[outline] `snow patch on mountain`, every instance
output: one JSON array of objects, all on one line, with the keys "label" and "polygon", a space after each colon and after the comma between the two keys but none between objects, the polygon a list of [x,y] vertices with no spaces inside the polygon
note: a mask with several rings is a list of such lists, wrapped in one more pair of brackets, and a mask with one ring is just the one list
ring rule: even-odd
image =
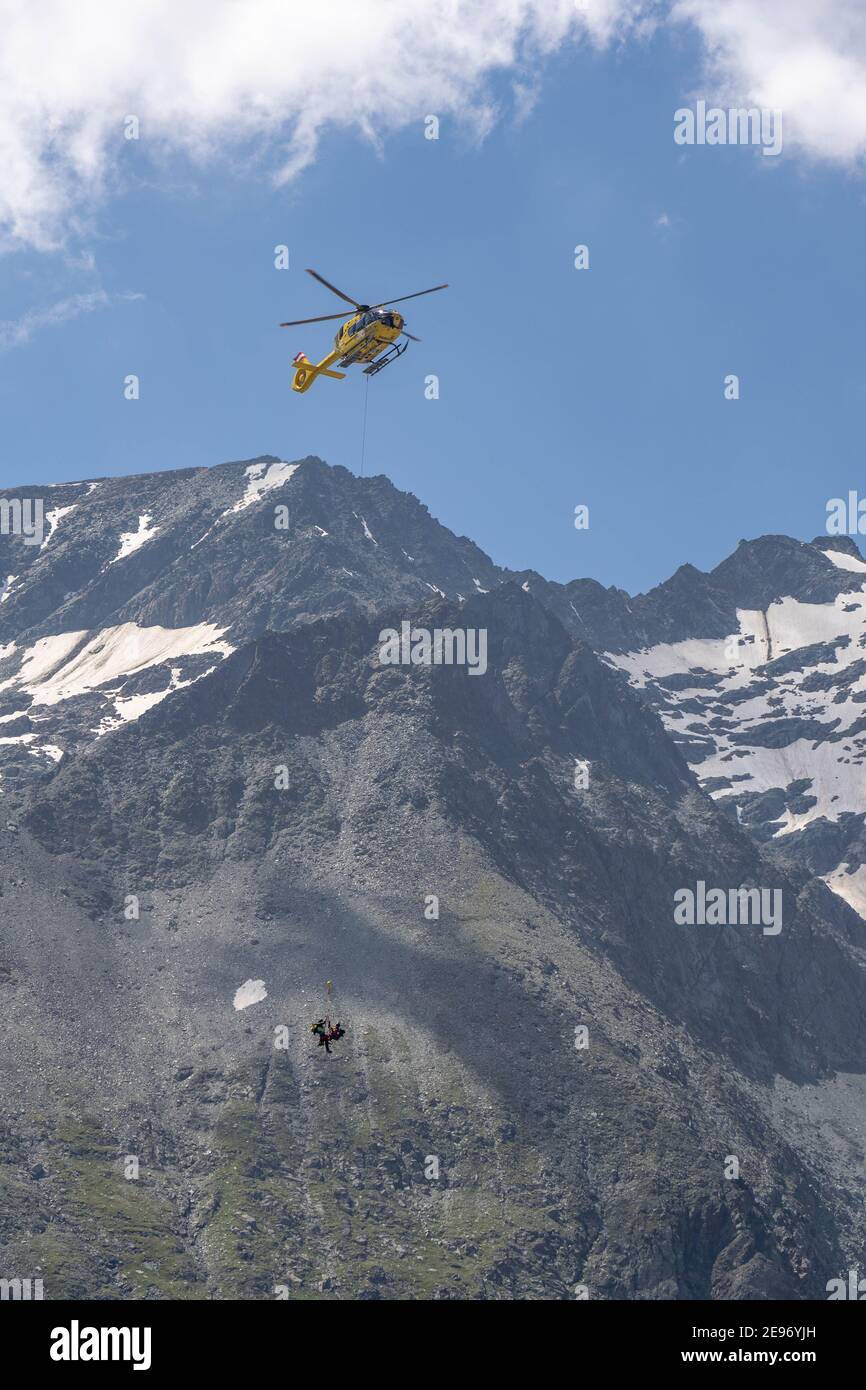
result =
[{"label": "snow patch on mountain", "polygon": [[267,991],[264,981],[251,979],[244,982],[235,992],[233,1003],[235,1010],[242,1010],[267,998]]},{"label": "snow patch on mountain", "polygon": [[60,507],[52,509],[45,514],[45,519],[48,523],[49,529],[48,534],[44,539],[40,547],[40,553],[45,550],[51,540],[54,533],[62,519],[76,509],[77,504],[74,503],[66,507]]},{"label": "snow patch on mountain", "polygon": [[606,653],[606,661],[626,672],[631,683],[648,694],[703,785],[714,798],[735,804],[741,824],[759,824],[769,837],[785,837],[822,818],[835,823],[843,813],[864,814],[866,798],[866,584],[862,590],[840,593],[832,603],[807,603],[787,596],[760,610],[737,610],[738,630],[721,639],[691,639],[622,654]]},{"label": "snow patch on mountain", "polygon": [[278,462],[267,465],[263,463],[252,464],[245,469],[245,474],[248,479],[246,490],[242,498],[221,515],[230,516],[244,510],[258,502],[264,494],[287,483],[301,465],[297,463]]},{"label": "snow patch on mountain", "polygon": [[788,597],[771,604],[766,611],[737,609],[738,631],[720,639],[689,639],[675,643],[663,643],[634,652],[604,654],[610,663],[626,671],[635,686],[643,688],[660,678],[692,672],[714,673],[724,677],[720,690],[726,692],[749,683],[752,673],[765,664],[800,649],[847,639],[847,664],[861,656],[866,645],[866,588],[863,593],[844,593],[837,596],[833,604],[810,604]]},{"label": "snow patch on mountain", "polygon": [[377,546],[378,542],[372,534],[364,517],[353,511],[353,515],[359,520],[361,521],[365,537],[370,540]]},{"label": "snow patch on mountain", "polygon": [[[72,632],[38,639],[33,646],[24,650],[17,675],[0,682],[0,691],[16,684],[26,689],[38,684],[62,663],[68,655],[78,647],[87,636],[87,632]],[[0,649],[0,659],[13,655],[16,650],[16,644],[12,643]]]},{"label": "snow patch on mountain", "polygon": [[121,533],[119,550],[109,564],[113,565],[138,549],[157,534],[159,527],[155,526],[151,527],[152,517],[148,512],[139,516],[137,531]]},{"label": "snow patch on mountain", "polygon": [[[811,837],[824,882],[866,919],[866,864],[862,864],[860,847],[866,813],[866,584],[820,604],[782,596],[764,610],[737,609],[737,630],[722,638],[694,638],[624,653],[606,653],[606,661],[626,673],[632,685],[644,691],[707,792],[736,815],[739,824],[762,841],[774,840],[783,848],[801,833]],[[841,570],[857,574],[863,562],[847,552],[823,552]],[[840,862],[827,872],[827,844],[834,845]],[[836,826],[835,840],[825,841],[823,826]]]},{"label": "snow patch on mountain", "polygon": [[853,572],[866,573],[866,562],[851,555],[846,552],[829,549],[824,549],[823,554],[835,565],[839,568]]},{"label": "snow patch on mountain", "polygon": [[117,716],[115,725],[136,720],[147,711],[176,691],[188,687],[211,673],[216,667],[210,667],[198,676],[183,680],[180,668],[171,668],[170,683],[162,690],[145,694],[115,698],[113,703]]},{"label": "snow patch on mountain", "polygon": [[93,633],[81,631],[42,638],[23,652],[18,673],[0,683],[0,691],[15,685],[32,695],[34,704],[52,705],[93,690],[121,676],[128,676],[176,657],[213,653],[226,656],[235,649],[222,639],[223,630],[205,622],[189,628],[168,629],[157,626],[144,628],[132,622]]},{"label": "snow patch on mountain", "polygon": [[737,632],[720,639],[689,639],[675,643],[661,643],[649,648],[624,654],[606,653],[604,658],[627,673],[632,684],[642,690],[659,678],[696,672],[717,674],[728,678],[727,690],[748,683],[751,672],[768,660],[770,638],[765,615],[759,611],[738,609],[737,614],[739,625]]},{"label": "snow patch on mountain", "polygon": [[832,873],[822,876],[824,881],[831,890],[841,897],[862,917],[866,918],[866,865],[862,865],[850,872],[848,862],[843,862]]}]

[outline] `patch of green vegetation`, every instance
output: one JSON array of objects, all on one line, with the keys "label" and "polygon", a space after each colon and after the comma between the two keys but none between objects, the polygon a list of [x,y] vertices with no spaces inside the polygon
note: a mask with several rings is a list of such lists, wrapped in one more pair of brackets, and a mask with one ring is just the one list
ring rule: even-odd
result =
[{"label": "patch of green vegetation", "polygon": [[35,1264],[42,1266],[47,1298],[114,1297],[122,1290],[137,1298],[183,1299],[203,1296],[197,1270],[175,1228],[176,1220],[170,1204],[159,1194],[151,1177],[125,1178],[117,1142],[91,1117],[65,1117],[57,1124],[52,1150],[52,1213],[44,1231],[30,1239]]},{"label": "patch of green vegetation", "polygon": [[[311,1270],[309,1281],[289,1287],[292,1299],[376,1297],[424,1300],[436,1296],[473,1297],[519,1256],[528,1231],[539,1241],[562,1235],[554,1219],[537,1210],[539,1158],[516,1142],[507,1144],[507,1155],[491,1141],[482,1147],[473,1126],[474,1101],[458,1066],[440,1067],[429,1081],[432,1095],[421,1097],[408,1038],[402,1033],[367,1027],[362,1036],[363,1076],[353,1088],[337,1068],[325,1073],[314,1093],[316,1123],[328,1141],[302,1175],[312,1210],[304,1213],[297,1239],[302,1239]],[[429,1154],[439,1155],[443,1166],[443,1183],[425,1178],[425,1160]],[[442,1135],[447,1133],[449,1153],[442,1153]]]},{"label": "patch of green vegetation", "polygon": [[298,1168],[299,1150],[291,1125],[284,1122],[286,1105],[295,1106],[297,1095],[288,1063],[276,1052],[268,1076],[269,1102],[265,1108],[254,1099],[257,1078],[250,1070],[232,1078],[232,1095],[222,1108],[209,1144],[213,1152],[213,1167],[204,1189],[211,1208],[200,1239],[208,1269],[222,1297],[272,1297],[275,1285],[281,1282],[286,1261],[283,1248],[298,1220],[299,1195],[291,1180]]}]

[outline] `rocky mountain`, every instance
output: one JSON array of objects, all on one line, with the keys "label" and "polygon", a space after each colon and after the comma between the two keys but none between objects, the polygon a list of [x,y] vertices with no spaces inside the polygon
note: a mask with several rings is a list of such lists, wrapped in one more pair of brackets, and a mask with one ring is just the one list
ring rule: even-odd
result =
[{"label": "rocky mountain", "polygon": [[362,480],[313,458],[290,464],[270,457],[248,463],[8,491],[8,501],[38,498],[44,505],[44,539],[38,547],[15,533],[0,535],[0,574],[6,575],[0,606],[0,786],[7,791],[45,773],[47,765],[128,720],[207,671],[246,638],[330,613],[369,612],[392,603],[416,604],[432,594],[466,595],[487,589],[505,577],[477,547],[440,526],[416,498],[398,491],[384,477]]},{"label": "rocky mountain", "polygon": [[[0,988],[3,1000],[0,1241],[5,1268],[44,1281],[46,1297],[131,1298],[812,1299],[858,1258],[864,1236],[863,1123],[866,1000],[861,919],[810,860],[809,824],[836,825],[832,803],[801,827],[759,816],[731,768],[759,777],[762,728],[833,715],[859,679],[805,685],[848,669],[862,584],[853,548],[772,538],[746,544],[712,575],[689,569],[646,597],[504,571],[382,478],[363,480],[314,460],[272,460],[62,486],[50,492],[54,525],[42,549],[0,536],[3,725],[0,837]],[[778,894],[780,924],[687,925],[674,919],[676,894],[698,886]],[[410,629],[485,632],[486,667],[383,663],[381,634]],[[348,1026],[332,1057],[312,1045],[310,1023],[327,1010]]]},{"label": "rocky mountain", "polygon": [[822,537],[807,545],[781,536],[741,543],[736,552],[708,575],[681,571],[638,605],[642,624],[639,647],[633,635],[610,643],[610,658],[649,699],[708,793],[779,861],[808,868],[866,918],[866,875],[864,841],[866,722],[866,563],[850,537]]}]

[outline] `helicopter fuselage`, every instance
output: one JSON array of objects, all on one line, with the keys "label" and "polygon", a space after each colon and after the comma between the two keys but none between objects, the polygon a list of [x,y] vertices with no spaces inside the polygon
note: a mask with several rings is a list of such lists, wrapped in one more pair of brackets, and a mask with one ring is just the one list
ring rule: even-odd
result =
[{"label": "helicopter fuselage", "polygon": [[339,366],[346,366],[356,362],[371,362],[386,348],[398,339],[403,328],[404,318],[397,312],[386,309],[368,309],[346,321],[335,337],[335,350],[343,356]]},{"label": "helicopter fuselage", "polygon": [[394,310],[365,308],[345,321],[335,336],[333,350],[318,364],[311,364],[303,353],[299,353],[294,360],[295,372],[291,389],[300,392],[307,391],[319,374],[339,379],[345,376],[343,372],[331,370],[335,362],[341,369],[356,363],[367,363],[366,372],[374,374],[406,349],[395,346],[403,328],[404,318]]}]

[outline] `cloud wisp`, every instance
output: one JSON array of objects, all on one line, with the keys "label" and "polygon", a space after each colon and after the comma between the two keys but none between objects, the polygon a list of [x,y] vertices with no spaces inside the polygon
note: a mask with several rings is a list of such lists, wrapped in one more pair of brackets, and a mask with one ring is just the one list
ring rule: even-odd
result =
[{"label": "cloud wisp", "polygon": [[144,295],[134,292],[129,292],[111,296],[103,289],[76,294],[60,300],[45,308],[28,310],[16,320],[0,321],[0,351],[5,351],[28,343],[38,331],[47,327],[59,325],[77,317],[111,305],[118,302],[143,299]]}]

